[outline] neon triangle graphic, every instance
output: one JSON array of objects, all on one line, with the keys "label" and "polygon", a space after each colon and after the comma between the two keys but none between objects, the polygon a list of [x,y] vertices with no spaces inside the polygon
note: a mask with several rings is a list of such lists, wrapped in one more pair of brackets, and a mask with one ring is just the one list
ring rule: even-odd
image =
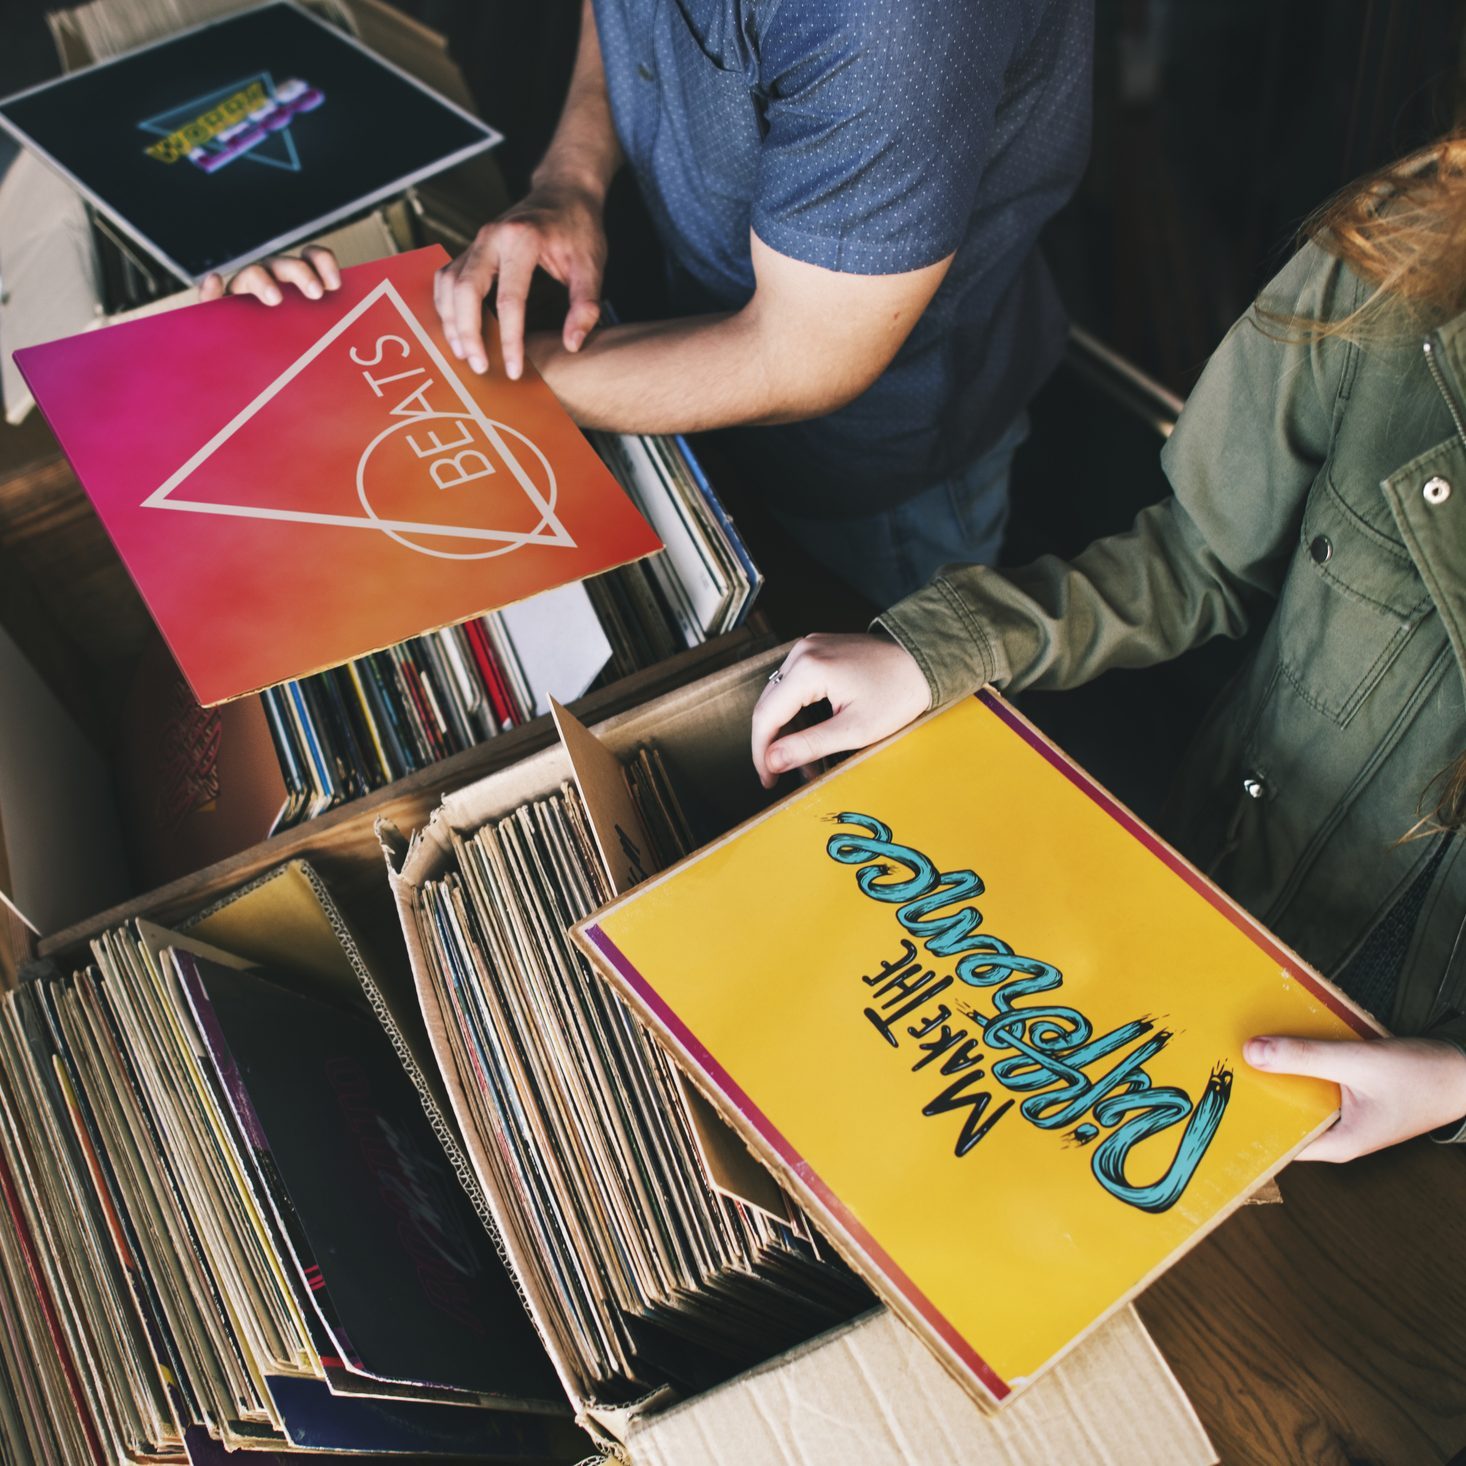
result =
[{"label": "neon triangle graphic", "polygon": [[[143,501],[141,507],[238,518],[341,527],[383,533],[406,548],[432,557],[454,559],[489,558],[530,544],[576,548],[576,543],[555,513],[557,489],[553,468],[539,448],[517,431],[488,418],[389,280],[383,280],[352,308]],[[499,457],[540,518],[534,530],[510,530],[380,517],[372,510],[363,485],[363,470],[375,442],[365,444],[357,466],[356,489],[363,513],[336,514],[185,497],[188,479],[379,301],[389,301],[462,405],[462,417],[472,420]],[[510,445],[506,433],[520,439],[537,457],[548,479],[548,494],[542,491]],[[491,549],[434,550],[404,538],[409,535],[493,545]]]},{"label": "neon triangle graphic", "polygon": [[[276,99],[276,91],[271,72],[261,72],[249,75],[228,86],[213,90],[138,123],[140,129],[159,137],[168,137],[177,129],[248,86],[253,81],[261,81],[272,100]],[[265,166],[293,172],[300,172],[299,155],[288,125],[230,161],[251,160]],[[279,143],[283,156],[271,156],[265,149],[274,143]],[[221,152],[223,145],[215,139],[205,145],[210,152]]]}]

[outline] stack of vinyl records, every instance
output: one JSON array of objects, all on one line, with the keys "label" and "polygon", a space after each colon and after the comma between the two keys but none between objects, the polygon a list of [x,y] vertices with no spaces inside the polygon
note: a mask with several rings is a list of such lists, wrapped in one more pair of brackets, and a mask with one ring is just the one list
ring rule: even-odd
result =
[{"label": "stack of vinyl records", "polygon": [[642,669],[742,623],[763,581],[741,538],[683,438],[592,434],[596,449],[665,543],[663,551],[590,580],[552,590],[502,611],[422,636],[324,673],[269,689],[262,697],[288,794],[274,828],[286,829],[548,712],[551,697],[568,702],[595,686]]},{"label": "stack of vinyl records", "polygon": [[612,592],[630,588],[631,572],[639,570],[651,588],[652,613],[640,609],[649,598],[634,595],[627,641],[636,641],[639,621],[648,637],[669,620],[676,645],[690,647],[742,624],[763,581],[741,537],[683,436],[621,435],[592,432],[589,436],[601,457],[661,538],[666,549],[648,560],[601,578]]},{"label": "stack of vinyl records", "polygon": [[146,925],[112,932],[94,944],[95,965],[70,977],[41,967],[0,1003],[0,1458],[11,1463],[221,1462],[223,1449],[401,1452],[543,1459],[584,1446],[568,1423],[553,1374],[492,1242],[448,1162],[387,1034],[370,1014],[320,985],[254,968]]},{"label": "stack of vinyl records", "polygon": [[[714,1185],[692,1100],[662,1049],[582,961],[566,932],[613,894],[580,793],[568,783],[553,796],[528,803],[456,844],[456,869],[422,886],[416,908],[421,944],[444,1012],[459,1074],[466,1077],[473,1123],[490,1158],[502,1230],[516,1239],[529,1276],[522,1278],[556,1350],[600,1400],[630,1399],[661,1383],[694,1391],[869,1306],[869,1295],[776,1186],[769,1206],[750,1205]],[[628,777],[657,861],[672,859],[688,846],[689,833],[660,759],[643,750]]]}]

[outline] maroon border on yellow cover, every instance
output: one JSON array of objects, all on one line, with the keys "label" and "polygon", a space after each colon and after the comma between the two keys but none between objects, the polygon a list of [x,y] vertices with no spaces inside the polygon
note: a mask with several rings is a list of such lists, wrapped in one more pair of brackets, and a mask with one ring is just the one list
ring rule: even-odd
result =
[{"label": "maroon border on yellow cover", "polygon": [[985,686],[975,697],[1081,791],[1085,793],[1129,833],[1263,951],[1293,974],[1319,1001],[1363,1038],[1377,1038],[1380,1032],[1326,984],[1321,984],[1310,970],[1259,923],[1251,918],[1092,778],[1021,717],[996,693]]}]

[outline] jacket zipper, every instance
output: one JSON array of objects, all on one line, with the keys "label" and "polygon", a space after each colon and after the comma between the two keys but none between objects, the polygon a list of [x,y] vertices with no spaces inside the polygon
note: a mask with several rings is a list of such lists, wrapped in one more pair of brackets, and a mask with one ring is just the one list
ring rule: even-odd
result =
[{"label": "jacket zipper", "polygon": [[1429,338],[1423,342],[1423,349],[1428,369],[1446,404],[1462,443],[1466,448],[1466,423],[1453,395],[1450,390],[1436,356],[1434,344]]}]

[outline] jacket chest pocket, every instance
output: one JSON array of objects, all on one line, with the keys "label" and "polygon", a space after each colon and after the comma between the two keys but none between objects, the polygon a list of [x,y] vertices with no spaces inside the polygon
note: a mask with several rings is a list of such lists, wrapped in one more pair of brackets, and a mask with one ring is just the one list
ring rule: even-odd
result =
[{"label": "jacket chest pocket", "polygon": [[1282,674],[1302,699],[1341,726],[1346,726],[1386,673],[1431,606],[1431,599],[1404,545],[1370,525],[1348,507],[1325,474],[1309,497],[1295,557],[1286,579],[1278,611],[1279,653]]}]

